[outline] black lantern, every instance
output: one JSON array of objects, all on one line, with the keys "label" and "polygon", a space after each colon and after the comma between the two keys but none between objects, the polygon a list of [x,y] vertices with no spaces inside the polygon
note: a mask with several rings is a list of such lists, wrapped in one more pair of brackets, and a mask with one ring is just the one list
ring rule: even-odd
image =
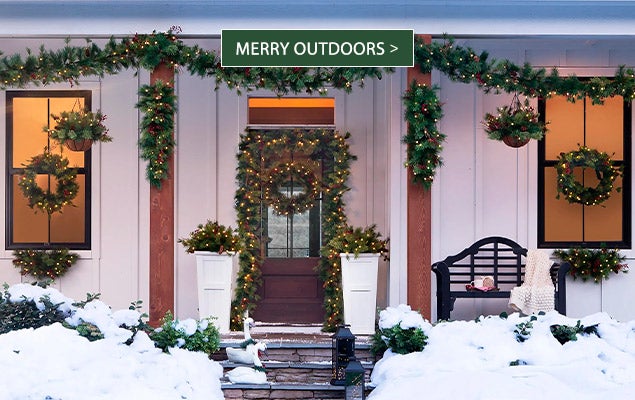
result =
[{"label": "black lantern", "polygon": [[355,337],[347,327],[346,325],[340,325],[332,338],[332,374],[331,385],[337,385],[341,386],[346,385],[346,368],[350,359],[355,359]]},{"label": "black lantern", "polygon": [[345,396],[345,400],[361,400],[365,399],[365,371],[361,363],[354,357],[348,361],[349,362],[345,370],[346,381]]}]

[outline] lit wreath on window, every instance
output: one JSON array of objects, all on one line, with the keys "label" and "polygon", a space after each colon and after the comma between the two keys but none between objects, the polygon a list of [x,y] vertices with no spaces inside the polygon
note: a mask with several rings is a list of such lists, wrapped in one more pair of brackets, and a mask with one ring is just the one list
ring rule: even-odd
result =
[{"label": "lit wreath on window", "polygon": [[[557,189],[558,193],[557,198],[562,194],[567,201],[571,203],[579,203],[587,206],[591,206],[600,204],[609,198],[614,186],[614,182],[616,178],[622,176],[622,167],[616,168],[608,154],[581,145],[579,149],[566,153],[561,153],[558,158],[558,162],[555,167],[557,171]],[[580,167],[589,168],[594,170],[599,182],[595,187],[587,187],[577,181],[573,173],[575,167]],[[615,190],[621,191],[620,186]]]},{"label": "lit wreath on window", "polygon": [[[287,215],[295,213],[301,213],[313,207],[316,199],[319,195],[321,186],[319,181],[311,168],[301,163],[291,161],[291,162],[282,163],[272,168],[268,172],[268,178],[265,182],[263,188],[263,197],[266,203],[270,205],[276,214],[281,215]],[[280,188],[287,184],[290,179],[296,184],[303,186],[305,190],[301,193],[288,196],[280,191]]]},{"label": "lit wreath on window", "polygon": [[[79,186],[76,181],[77,171],[72,168],[68,168],[69,160],[58,155],[46,152],[45,153],[34,156],[24,170],[24,176],[19,180],[18,185],[22,191],[28,202],[28,206],[33,209],[36,208],[45,212],[50,215],[61,210],[65,205],[72,205],[72,201],[78,194]],[[36,180],[37,174],[41,175],[44,174],[54,176],[56,183],[56,188],[54,192],[50,189],[44,190],[37,184]]]}]

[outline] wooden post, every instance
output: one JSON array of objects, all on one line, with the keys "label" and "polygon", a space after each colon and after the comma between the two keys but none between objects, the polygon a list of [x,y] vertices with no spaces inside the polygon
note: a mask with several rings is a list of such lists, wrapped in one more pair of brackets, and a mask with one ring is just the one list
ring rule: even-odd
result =
[{"label": "wooden post", "polygon": [[[174,311],[174,181],[174,158],[172,154],[168,161],[169,175],[162,183],[161,190],[151,185],[150,190],[150,204],[149,277],[149,323],[153,326],[159,326],[161,319],[167,310]],[[151,73],[150,81],[151,85],[160,80],[173,86],[174,82],[174,69],[161,62]]]},{"label": "wooden post", "polygon": [[[412,309],[420,311],[424,318],[431,319],[431,193],[420,184],[414,184],[412,171],[408,169],[407,196],[407,300]],[[408,86],[413,80],[426,85],[431,85],[431,75],[422,73],[419,67],[415,66],[407,69],[407,82]],[[416,35],[427,43],[431,43],[431,35]]]}]

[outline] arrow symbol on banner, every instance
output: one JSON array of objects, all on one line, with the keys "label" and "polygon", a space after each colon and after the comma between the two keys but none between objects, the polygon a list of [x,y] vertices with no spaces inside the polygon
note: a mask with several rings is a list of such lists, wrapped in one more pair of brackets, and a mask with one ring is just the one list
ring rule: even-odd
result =
[{"label": "arrow symbol on banner", "polygon": [[390,45],[391,48],[390,53],[392,53],[398,50],[398,47],[391,44]]}]

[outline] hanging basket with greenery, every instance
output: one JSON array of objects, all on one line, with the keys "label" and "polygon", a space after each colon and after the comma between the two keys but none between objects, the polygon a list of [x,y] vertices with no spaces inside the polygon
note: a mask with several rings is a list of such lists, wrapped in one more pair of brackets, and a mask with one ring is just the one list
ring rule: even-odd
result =
[{"label": "hanging basket with greenery", "polygon": [[[569,203],[579,203],[588,206],[592,206],[600,204],[608,199],[614,188],[614,182],[617,178],[622,176],[623,167],[614,167],[612,160],[608,154],[585,146],[581,146],[578,150],[560,154],[558,158],[558,162],[555,167],[557,171],[557,199],[562,194]],[[587,186],[577,180],[574,174],[574,169],[577,167],[588,168],[594,171],[598,181],[595,187]],[[621,186],[614,189],[619,193],[621,190]]]},{"label": "hanging basket with greenery", "polygon": [[[24,169],[24,174],[19,180],[18,185],[27,200],[28,206],[33,209],[39,209],[50,215],[55,212],[60,212],[66,205],[72,205],[72,201],[77,195],[80,187],[76,181],[76,169],[68,167],[69,161],[61,156],[45,151],[44,153],[34,156]],[[56,186],[54,192],[50,186],[45,190],[38,185],[36,180],[38,175],[48,175],[55,178]]]},{"label": "hanging basket with greenery", "polygon": [[50,137],[61,144],[65,144],[71,151],[84,151],[88,150],[94,141],[108,142],[112,141],[112,137],[108,135],[108,129],[102,122],[107,118],[100,111],[93,113],[89,111],[63,111],[58,115],[50,114],[55,122],[55,126],[52,130],[45,126],[44,130],[49,133]]},{"label": "hanging basket with greenery", "polygon": [[528,99],[525,99],[524,104],[521,104],[516,93],[510,106],[505,106],[497,108],[497,115],[486,113],[483,123],[485,131],[490,139],[502,141],[510,147],[520,147],[526,144],[532,139],[538,140],[542,139],[546,130],[545,125],[539,121],[539,115],[529,103]]},{"label": "hanging basket with greenery", "polygon": [[40,250],[34,250],[30,249],[24,250],[16,250],[12,253],[14,257],[13,262],[14,266],[20,269],[21,275],[30,275],[38,279],[55,279],[65,274],[68,270],[78,259],[78,254],[69,252],[69,249],[64,248],[62,249]]},{"label": "hanging basket with greenery", "polygon": [[600,249],[590,249],[578,247],[565,250],[555,250],[553,254],[563,262],[567,262],[571,264],[570,274],[574,279],[580,278],[584,281],[592,278],[597,284],[603,279],[608,279],[611,273],[628,272],[628,265],[624,263],[625,257],[621,255],[617,249],[607,249],[603,243]]}]

